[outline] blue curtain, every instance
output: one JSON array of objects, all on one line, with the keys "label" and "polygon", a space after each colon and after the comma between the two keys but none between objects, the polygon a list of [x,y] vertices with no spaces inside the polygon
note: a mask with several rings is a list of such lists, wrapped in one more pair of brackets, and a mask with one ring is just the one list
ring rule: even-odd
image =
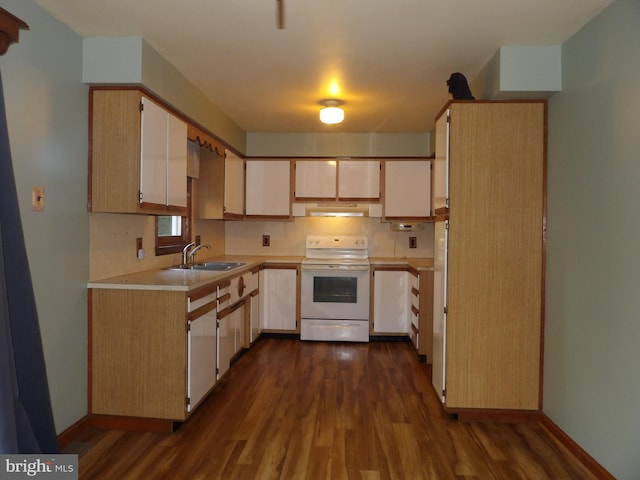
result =
[{"label": "blue curtain", "polygon": [[51,406],[38,319],[22,229],[9,142],[2,80],[0,76],[0,454],[24,454],[59,453]]}]

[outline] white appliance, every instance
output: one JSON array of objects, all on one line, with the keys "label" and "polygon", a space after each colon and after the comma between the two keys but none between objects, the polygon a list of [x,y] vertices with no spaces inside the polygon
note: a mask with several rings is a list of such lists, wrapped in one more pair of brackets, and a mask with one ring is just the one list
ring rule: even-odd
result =
[{"label": "white appliance", "polygon": [[301,292],[301,340],[369,342],[369,309],[370,267],[368,257],[368,243],[366,237],[333,235],[335,236],[308,236],[306,240],[306,258],[302,261]]}]

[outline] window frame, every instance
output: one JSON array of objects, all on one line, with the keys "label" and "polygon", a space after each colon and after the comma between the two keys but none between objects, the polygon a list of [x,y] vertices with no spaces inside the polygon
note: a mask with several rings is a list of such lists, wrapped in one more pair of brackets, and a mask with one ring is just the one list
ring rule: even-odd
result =
[{"label": "window frame", "polygon": [[[183,235],[177,236],[158,236],[158,216],[155,216],[155,255],[158,256],[182,252],[184,246],[190,242],[191,234],[191,179],[187,178],[187,212],[185,216],[181,216],[182,220],[181,231]],[[160,216],[173,216],[169,214]]]}]

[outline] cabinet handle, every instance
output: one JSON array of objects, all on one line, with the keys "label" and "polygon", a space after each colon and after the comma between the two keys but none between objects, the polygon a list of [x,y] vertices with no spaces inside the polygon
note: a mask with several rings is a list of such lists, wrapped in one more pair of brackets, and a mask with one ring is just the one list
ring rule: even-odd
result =
[{"label": "cabinet handle", "polygon": [[242,297],[245,288],[244,277],[240,277],[238,285],[238,293],[239,297]]}]

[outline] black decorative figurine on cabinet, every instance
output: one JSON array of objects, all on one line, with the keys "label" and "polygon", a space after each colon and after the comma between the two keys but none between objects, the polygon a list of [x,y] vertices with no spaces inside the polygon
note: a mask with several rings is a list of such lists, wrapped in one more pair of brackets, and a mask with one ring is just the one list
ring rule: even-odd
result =
[{"label": "black decorative figurine on cabinet", "polygon": [[466,78],[462,73],[456,72],[451,74],[451,75],[447,81],[448,88],[448,92],[452,94],[454,100],[474,100],[475,98],[472,94]]}]

